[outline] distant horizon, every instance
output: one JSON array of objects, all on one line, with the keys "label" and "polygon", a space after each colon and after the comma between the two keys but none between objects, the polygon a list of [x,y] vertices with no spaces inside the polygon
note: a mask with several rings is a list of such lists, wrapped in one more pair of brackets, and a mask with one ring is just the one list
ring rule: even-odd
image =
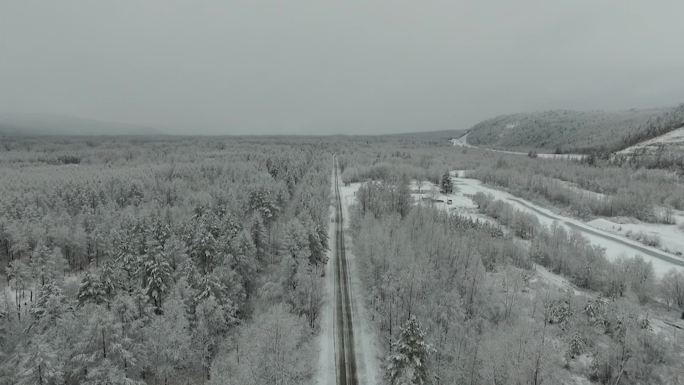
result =
[{"label": "distant horizon", "polygon": [[[519,114],[531,114],[555,111],[563,111],[587,113],[595,112],[614,113],[637,110],[645,111],[650,110],[662,110],[674,107],[684,103],[680,102],[661,106],[618,108],[620,109],[573,109],[560,107],[547,109],[494,114],[477,121],[466,127],[460,128],[428,129],[422,130],[391,131],[375,133],[345,132],[319,133],[315,132],[305,133],[272,132],[254,133],[238,132],[234,133],[206,132],[201,131],[194,133],[179,132],[167,127],[151,126],[133,122],[110,120],[105,120],[89,117],[56,113],[29,112],[25,113],[0,113],[0,133],[2,133],[3,119],[10,117],[16,119],[31,117],[70,119],[93,122],[99,124],[125,126],[133,130],[138,129],[144,129],[158,131],[154,133],[128,134],[55,134],[55,136],[166,136],[192,137],[197,136],[201,137],[248,136],[264,137],[273,136],[311,136],[315,137],[338,136],[374,136],[434,133],[452,131],[458,132],[469,130],[482,121],[503,116]],[[51,134],[28,134],[28,136],[48,136]]]}]

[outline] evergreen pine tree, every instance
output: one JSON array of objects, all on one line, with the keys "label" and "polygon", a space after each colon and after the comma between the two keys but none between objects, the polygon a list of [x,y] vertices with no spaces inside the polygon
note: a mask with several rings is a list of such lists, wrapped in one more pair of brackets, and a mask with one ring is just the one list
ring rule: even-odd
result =
[{"label": "evergreen pine tree", "polygon": [[266,228],[262,219],[259,213],[254,213],[252,218],[251,231],[251,236],[255,246],[256,250],[256,256],[257,260],[261,263],[265,262],[266,253],[268,249],[268,234]]},{"label": "evergreen pine tree", "polygon": [[440,186],[441,188],[441,192],[445,194],[449,194],[453,192],[453,184],[450,177],[448,170],[442,177]]},{"label": "evergreen pine tree", "polygon": [[79,288],[78,295],[78,300],[80,305],[84,305],[86,303],[95,303],[99,304],[105,302],[105,294],[103,290],[102,291],[102,286],[99,280],[88,272],[86,272],[83,277]]},{"label": "evergreen pine tree", "polygon": [[111,384],[123,384],[130,385],[143,383],[135,380],[143,365],[144,350],[139,338],[134,337],[133,325],[124,326],[115,314],[98,305],[87,304],[78,311],[75,315],[80,327],[79,333],[74,339],[69,365],[74,383],[88,385]]},{"label": "evergreen pine tree", "polygon": [[60,287],[53,281],[48,281],[45,285],[41,286],[35,302],[31,308],[30,313],[33,317],[35,324],[38,330],[43,330],[53,326],[55,322],[61,315],[65,311],[66,307],[65,298]]},{"label": "evergreen pine tree", "polygon": [[143,283],[146,294],[155,307],[157,312],[160,313],[164,296],[167,292],[171,283],[172,277],[172,269],[164,254],[161,246],[156,241],[152,241],[148,247],[148,251],[144,258],[144,281]]},{"label": "evergreen pine tree", "polygon": [[49,341],[45,340],[40,334],[30,340],[28,344],[24,347],[24,351],[19,355],[18,370],[18,377],[17,379],[19,384],[44,385],[62,383],[64,374],[62,364],[59,353],[52,345]]},{"label": "evergreen pine tree", "polygon": [[389,359],[386,374],[387,378],[392,385],[423,385],[429,383],[429,375],[427,365],[428,356],[432,350],[432,347],[424,341],[425,334],[421,329],[420,325],[415,316],[411,316],[402,329],[400,335],[399,340],[393,344],[393,349]]},{"label": "evergreen pine tree", "polygon": [[399,214],[403,217],[407,215],[413,204],[413,200],[411,196],[410,186],[410,182],[407,176],[403,175],[399,181],[397,193],[397,210]]},{"label": "evergreen pine tree", "polygon": [[47,246],[41,244],[36,247],[32,253],[30,266],[32,271],[33,276],[37,279],[37,281],[41,286],[45,284],[46,280],[50,277],[47,276],[53,272],[54,272],[54,268],[51,264],[51,253]]},{"label": "evergreen pine tree", "polygon": [[189,256],[192,258],[202,274],[210,273],[222,260],[224,255],[219,248],[219,242],[211,231],[211,224],[207,223],[206,219],[203,217],[198,219],[197,226],[192,235],[188,243]]},{"label": "evergreen pine tree", "polygon": [[117,276],[114,264],[110,261],[106,261],[103,265],[100,274],[100,286],[104,297],[108,303],[112,301],[120,284],[118,281],[118,276]]}]

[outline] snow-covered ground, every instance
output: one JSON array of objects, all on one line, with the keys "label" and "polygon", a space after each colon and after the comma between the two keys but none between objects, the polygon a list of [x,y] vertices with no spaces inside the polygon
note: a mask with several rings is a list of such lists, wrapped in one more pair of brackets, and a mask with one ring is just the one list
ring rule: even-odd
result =
[{"label": "snow-covered ground", "polygon": [[648,152],[657,148],[661,145],[672,146],[684,148],[684,127],[680,127],[663,135],[647,140],[626,148],[618,152],[618,154],[631,154],[637,152],[644,151]]},{"label": "snow-covered ground", "polygon": [[458,138],[454,138],[450,140],[453,146],[462,147],[466,147],[477,148],[467,143],[467,139],[468,133],[466,133],[466,134]]},{"label": "snow-covered ground", "polygon": [[0,292],[0,312],[5,310],[9,311],[10,308],[16,306],[15,297],[15,291],[10,288],[9,286],[5,285]]},{"label": "snow-covered ground", "polygon": [[[684,325],[684,321],[677,319],[678,312],[671,313],[665,312],[657,306],[651,309],[646,313],[649,319],[653,331],[661,335],[676,344],[680,343],[684,337],[684,333],[680,330]],[[547,269],[539,265],[535,265],[535,275],[529,282],[533,284],[536,282],[542,282],[550,287],[554,287],[563,291],[572,291],[575,295],[590,298],[600,298],[600,293],[577,289],[567,278],[553,273]]]},{"label": "snow-covered ground", "polygon": [[[595,228],[617,235],[629,238],[628,233],[636,234],[641,233],[660,238],[661,244],[658,249],[678,255],[684,254],[684,230],[677,227],[681,224],[684,224],[684,211],[674,210],[671,213],[675,224],[645,223],[633,218],[615,217],[614,218],[602,217],[586,222],[586,224]],[[571,182],[555,179],[564,186],[584,196],[599,199],[605,198],[606,194],[599,193],[584,189]],[[659,207],[656,210],[666,211],[664,207]]]},{"label": "snow-covered ground", "polygon": [[[591,227],[624,237],[629,238],[628,233],[636,234],[641,233],[651,236],[656,236],[661,240],[661,245],[656,248],[677,255],[684,254],[684,231],[677,226],[684,223],[684,212],[673,209],[673,214],[674,224],[645,223],[633,218],[614,217],[616,218],[601,217],[585,223]],[[597,199],[601,199],[607,196],[604,194],[584,189],[573,183],[557,179],[555,179],[565,187],[574,191],[586,197]],[[665,207],[659,207],[658,210],[664,211]]]},{"label": "snow-covered ground", "polygon": [[535,276],[529,281],[532,283],[539,281],[543,282],[549,285],[566,291],[570,290],[576,295],[589,296],[586,291],[579,290],[566,278],[560,275],[553,273],[541,265],[535,264]]},{"label": "snow-covered ground", "polygon": [[[31,296],[31,292],[33,295],[33,300],[36,300],[40,288],[36,284],[26,286],[23,290],[15,291],[11,286],[7,285],[7,280],[5,276],[1,276],[0,280],[2,280],[2,284],[0,284],[0,313],[4,311],[16,311],[17,307],[17,294],[19,294],[19,302],[21,305],[21,317],[24,317],[29,311],[32,305]],[[73,288],[72,291],[77,289],[81,281],[83,272],[66,274],[61,283],[63,289]]]},{"label": "snow-covered ground", "polygon": [[[671,225],[644,223],[639,221],[620,223],[607,218],[598,218],[586,223],[590,226],[610,233],[629,238],[628,233],[635,234],[643,233],[649,236],[657,237],[660,241],[661,245],[659,249],[678,255],[684,254],[684,231],[678,228],[677,225]],[[680,219],[677,223],[683,223],[684,221]]]},{"label": "snow-covered ground", "polygon": [[[610,232],[592,227],[579,220],[557,214],[547,209],[503,191],[483,185],[480,181],[475,179],[458,177],[453,179],[455,193],[444,197],[452,200],[452,206],[457,209],[461,208],[466,212],[472,212],[473,203],[461,203],[466,199],[470,200],[470,197],[479,192],[491,194],[495,199],[499,199],[511,204],[517,209],[535,215],[543,225],[551,226],[554,222],[571,230],[578,230],[593,244],[605,249],[607,257],[612,260],[639,255],[648,261],[652,262],[656,276],[662,276],[672,268],[684,269],[684,267],[678,265],[647,254],[643,250],[649,253],[664,254],[675,260],[684,262],[684,258],[664,252],[655,248],[648,247],[638,242]],[[455,171],[453,175],[463,175],[463,172]]]}]

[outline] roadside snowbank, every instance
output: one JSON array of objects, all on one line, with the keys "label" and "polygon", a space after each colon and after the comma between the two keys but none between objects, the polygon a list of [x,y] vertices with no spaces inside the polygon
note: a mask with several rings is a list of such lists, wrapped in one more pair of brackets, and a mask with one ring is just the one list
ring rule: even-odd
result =
[{"label": "roadside snowbank", "polygon": [[[321,309],[321,329],[318,337],[319,343],[319,358],[316,381],[314,383],[318,385],[336,385],[335,342],[334,291],[334,265],[333,260],[336,247],[335,243],[334,222],[335,209],[333,200],[329,208],[329,215],[331,221],[328,227],[328,231],[329,249],[327,253],[328,261],[325,267],[325,278],[322,297],[323,301]],[[331,176],[331,196],[334,197],[334,176]]]},{"label": "roadside snowbank", "polygon": [[350,218],[350,206],[356,202],[356,193],[362,183],[352,183],[346,186],[340,185],[345,234],[346,256],[350,271],[351,289],[355,344],[356,348],[357,368],[359,375],[360,383],[371,385],[380,384],[381,364],[383,358],[380,344],[366,308],[364,290],[356,262],[356,257],[352,251],[353,240],[349,234]]}]

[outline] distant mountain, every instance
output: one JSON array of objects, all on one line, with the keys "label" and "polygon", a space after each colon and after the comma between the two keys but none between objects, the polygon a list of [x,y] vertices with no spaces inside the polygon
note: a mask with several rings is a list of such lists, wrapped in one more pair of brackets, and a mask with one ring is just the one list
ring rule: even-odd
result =
[{"label": "distant mountain", "polygon": [[464,134],[464,130],[457,130],[447,130],[435,131],[421,132],[403,133],[379,135],[379,137],[393,139],[408,143],[440,144],[448,144],[448,141],[454,138],[462,136]]},{"label": "distant mountain", "polygon": [[585,152],[595,150],[603,150],[616,151],[634,144],[638,141],[649,139],[675,129],[684,121],[684,104],[678,107],[650,109],[635,109],[615,112],[595,111],[587,112],[563,110],[556,110],[532,113],[521,113],[501,116],[483,121],[472,127],[467,138],[468,144],[477,146],[522,151],[534,150],[548,152],[558,151],[567,152]]},{"label": "distant mountain", "polygon": [[106,122],[91,119],[69,116],[45,114],[13,114],[11,115],[0,115],[0,135],[39,136],[91,136],[106,135],[110,136],[119,135],[156,135],[163,134],[162,131],[153,128],[122,123]]}]

